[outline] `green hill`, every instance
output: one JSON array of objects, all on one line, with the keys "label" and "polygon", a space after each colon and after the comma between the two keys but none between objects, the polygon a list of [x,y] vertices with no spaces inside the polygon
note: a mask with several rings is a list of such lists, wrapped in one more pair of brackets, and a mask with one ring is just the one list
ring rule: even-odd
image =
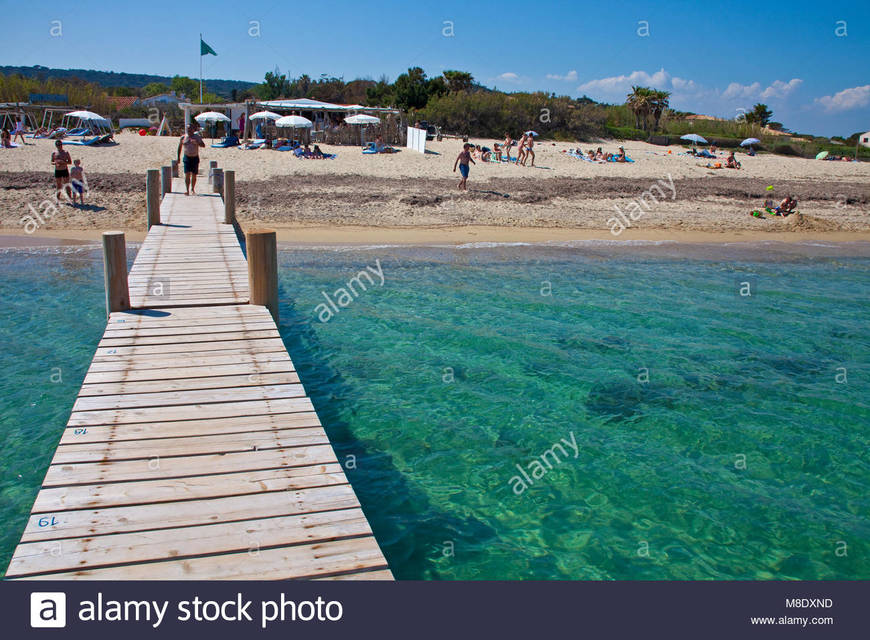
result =
[{"label": "green hill", "polygon": [[[152,82],[170,83],[172,78],[168,76],[79,69],[58,69],[38,65],[34,66],[0,66],[0,73],[8,75],[15,74],[45,80],[52,78],[65,79],[77,78],[87,82],[92,82],[104,87],[120,87],[141,88]],[[239,91],[250,88],[258,83],[234,80],[212,79],[205,79],[208,90],[226,99],[230,99],[233,88]]]}]

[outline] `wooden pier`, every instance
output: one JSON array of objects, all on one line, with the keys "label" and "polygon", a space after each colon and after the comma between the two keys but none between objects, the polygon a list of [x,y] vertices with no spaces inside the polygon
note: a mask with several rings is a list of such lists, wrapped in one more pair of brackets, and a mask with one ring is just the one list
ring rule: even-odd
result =
[{"label": "wooden pier", "polygon": [[129,294],[107,303],[131,309],[112,312],[6,574],[7,578],[58,579],[392,579],[391,572],[286,351],[269,308],[249,302],[249,276],[257,289],[261,275],[251,273],[232,224],[225,224],[225,205],[219,194],[184,197],[182,181],[176,178],[159,204],[160,223],[151,227],[129,274]]}]

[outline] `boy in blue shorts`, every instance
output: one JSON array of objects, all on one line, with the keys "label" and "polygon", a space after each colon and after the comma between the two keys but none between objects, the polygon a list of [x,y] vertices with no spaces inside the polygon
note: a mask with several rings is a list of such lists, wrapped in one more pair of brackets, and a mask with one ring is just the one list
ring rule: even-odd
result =
[{"label": "boy in blue shorts", "polygon": [[454,164],[453,172],[455,172],[458,164],[462,178],[457,187],[462,190],[467,190],[467,180],[469,173],[469,162],[475,164],[468,149],[473,145],[466,143],[463,146],[463,151],[459,153]]}]

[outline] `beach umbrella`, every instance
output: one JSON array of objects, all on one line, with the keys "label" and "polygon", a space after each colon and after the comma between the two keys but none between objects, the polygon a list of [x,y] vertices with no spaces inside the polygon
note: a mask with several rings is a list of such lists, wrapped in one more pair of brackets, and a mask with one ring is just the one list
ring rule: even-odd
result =
[{"label": "beach umbrella", "polygon": [[202,123],[207,122],[211,123],[222,122],[230,122],[230,118],[223,114],[216,112],[210,111],[201,113],[194,118],[197,122]]},{"label": "beach umbrella", "polygon": [[84,110],[80,110],[78,111],[73,111],[66,114],[65,113],[65,117],[76,118],[84,121],[88,121],[109,122],[109,120],[100,115],[90,111]]},{"label": "beach umbrella", "polygon": [[301,116],[291,115],[282,117],[275,121],[275,125],[278,127],[303,128],[312,128],[313,122]]},{"label": "beach umbrella", "polygon": [[281,118],[280,114],[275,113],[270,111],[262,111],[253,114],[248,118],[251,120],[257,120],[261,119],[266,120],[277,120]]},{"label": "beach umbrella", "polygon": [[829,154],[828,151],[821,151],[814,157],[818,160],[821,160],[826,158]]},{"label": "beach umbrella", "polygon": [[701,136],[697,134],[692,133],[683,135],[680,139],[685,140],[689,140],[696,143],[705,144],[707,143],[707,140]]},{"label": "beach umbrella", "polygon": [[344,121],[349,124],[359,124],[363,125],[372,124],[379,124],[381,119],[369,115],[361,114],[345,117]]},{"label": "beach umbrella", "polygon": [[534,137],[538,137],[539,134],[536,132],[532,130],[525,132],[525,135],[530,135]]},{"label": "beach umbrella", "polygon": [[740,143],[740,146],[748,146],[756,144],[758,144],[762,141],[756,138],[747,138]]}]

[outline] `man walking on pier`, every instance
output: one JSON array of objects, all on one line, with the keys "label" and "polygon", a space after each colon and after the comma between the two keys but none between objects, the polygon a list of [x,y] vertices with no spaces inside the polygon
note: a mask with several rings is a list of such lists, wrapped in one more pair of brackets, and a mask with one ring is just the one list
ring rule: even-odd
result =
[{"label": "man walking on pier", "polygon": [[186,136],[182,136],[179,142],[177,153],[179,162],[181,159],[181,151],[184,150],[183,168],[185,176],[186,195],[190,195],[191,191],[196,196],[195,189],[199,165],[199,147],[206,147],[203,139],[197,132],[197,125],[192,123],[188,125]]}]

